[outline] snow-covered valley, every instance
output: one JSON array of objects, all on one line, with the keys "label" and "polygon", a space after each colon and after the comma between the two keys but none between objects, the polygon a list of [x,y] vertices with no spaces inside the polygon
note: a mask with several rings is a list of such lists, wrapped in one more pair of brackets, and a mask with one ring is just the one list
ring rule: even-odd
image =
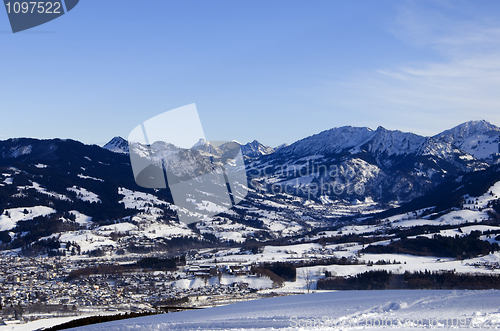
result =
[{"label": "snow-covered valley", "polygon": [[[5,322],[20,322],[20,307],[24,307],[22,322],[38,319],[46,304],[63,316],[83,316],[90,310],[125,312],[151,311],[161,306],[197,307],[206,310],[178,313],[174,316],[187,316],[188,322],[168,324],[175,314],[142,318],[158,324],[130,324],[139,330],[149,327],[191,329],[202,325],[189,322],[219,309],[223,316],[230,303],[248,307],[248,315],[232,324],[215,321],[205,324],[206,329],[251,329],[258,317],[260,304],[275,300],[284,306],[263,317],[263,324],[254,324],[256,329],[309,327],[304,319],[315,320],[320,307],[300,316],[299,302],[326,290],[347,288],[401,289],[385,292],[394,296],[394,301],[373,301],[372,308],[359,304],[361,317],[378,307],[386,315],[409,312],[414,317],[425,309],[412,294],[424,289],[500,288],[500,167],[498,163],[498,140],[500,129],[483,121],[466,123],[433,138],[391,130],[346,127],[333,129],[275,149],[254,142],[240,146],[244,153],[248,182],[240,188],[247,196],[229,210],[213,192],[201,189],[184,204],[176,204],[166,190],[139,188],[131,173],[128,143],[116,137],[103,148],[67,141],[9,140],[3,143],[0,170],[0,237],[3,249],[1,257],[6,269],[0,273]],[[215,151],[220,158],[224,147],[215,147],[204,141],[196,146],[202,155]],[[327,300],[334,307],[349,294],[332,294]],[[352,315],[323,311],[336,323]],[[188,225],[179,220],[179,214],[199,220]],[[298,315],[278,315],[289,304]],[[454,292],[440,291],[436,296],[452,300]],[[354,291],[361,301],[368,301],[369,292]],[[469,292],[488,301],[491,292]],[[158,158],[168,154],[158,142]],[[365,277],[379,277],[383,281],[368,283]],[[482,281],[471,286],[470,276]],[[46,158],[47,147],[55,153]],[[178,171],[195,171],[181,166]],[[324,327],[340,328],[333,323]],[[456,279],[455,286],[446,281]]]}]

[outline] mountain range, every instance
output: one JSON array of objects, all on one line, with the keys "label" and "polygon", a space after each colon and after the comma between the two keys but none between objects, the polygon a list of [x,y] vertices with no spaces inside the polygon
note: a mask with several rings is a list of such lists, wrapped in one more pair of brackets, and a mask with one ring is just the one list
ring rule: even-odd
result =
[{"label": "mountain range", "polygon": [[[93,238],[83,250],[91,251],[99,247],[118,247],[118,241],[108,240],[111,232],[121,233],[121,244],[149,247],[160,242],[166,247],[215,244],[300,236],[316,229],[334,226],[339,222],[358,222],[360,218],[385,212],[411,204],[422,207],[427,196],[434,196],[444,188],[460,192],[475,185],[486,189],[496,177],[500,158],[500,128],[485,121],[471,121],[430,137],[379,127],[375,130],[349,126],[331,129],[287,145],[272,148],[255,141],[239,145],[245,160],[249,193],[243,201],[229,210],[220,209],[219,215],[203,219],[189,226],[179,222],[176,215],[192,212],[174,204],[168,189],[145,189],[135,183],[129,156],[130,148],[139,149],[146,146],[130,145],[124,138],[116,137],[102,147],[61,139],[45,140],[18,138],[0,141],[0,240],[10,248],[28,247],[49,240],[69,240],[78,236],[79,231]],[[227,145],[201,140],[190,150],[194,157],[210,155],[223,158]],[[204,191],[205,198],[192,200],[198,210],[218,210],[218,199]],[[168,150],[180,153],[176,147],[156,141],[149,148],[156,150],[159,158]],[[185,169],[182,156],[169,165],[172,169]]]}]

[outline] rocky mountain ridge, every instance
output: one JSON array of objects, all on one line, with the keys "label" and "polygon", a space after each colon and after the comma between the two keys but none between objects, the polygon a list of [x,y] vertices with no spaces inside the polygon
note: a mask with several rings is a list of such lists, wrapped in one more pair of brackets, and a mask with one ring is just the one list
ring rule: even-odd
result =
[{"label": "rocky mountain ridge", "polygon": [[[202,198],[191,201],[198,210],[220,210],[219,215],[212,217],[200,217],[200,221],[189,227],[177,220],[179,213],[197,214],[173,203],[169,190],[142,188],[135,183],[128,154],[129,144],[123,139],[115,138],[103,147],[63,139],[43,140],[23,138],[0,141],[0,240],[14,248],[46,240],[56,233],[86,231],[99,246],[116,245],[108,240],[109,231],[128,232],[135,233],[127,237],[131,244],[157,245],[158,240],[172,244],[172,238],[182,238],[177,244],[192,243],[241,242],[303,235],[314,229],[334,226],[339,222],[356,222],[356,215],[373,215],[423,197],[441,185],[455,183],[469,174],[480,174],[497,166],[500,128],[483,121],[465,123],[433,137],[424,137],[410,133],[389,130],[347,127],[332,129],[276,149],[269,148],[255,141],[245,145],[239,144],[245,156],[249,195],[231,210],[220,209],[218,199],[205,191]],[[177,148],[160,142],[138,147],[156,150],[158,160],[163,160],[169,150],[170,161],[177,167],[184,164],[187,154],[182,156]],[[195,158],[204,158],[203,153],[224,155],[226,147],[201,141],[197,149],[183,151]],[[89,244],[88,251],[98,246]],[[490,171],[489,178],[498,172]]]}]

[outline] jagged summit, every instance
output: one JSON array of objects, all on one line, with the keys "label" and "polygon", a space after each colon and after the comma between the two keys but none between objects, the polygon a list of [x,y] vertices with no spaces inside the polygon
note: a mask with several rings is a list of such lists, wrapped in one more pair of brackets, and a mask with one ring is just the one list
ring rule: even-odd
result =
[{"label": "jagged summit", "polygon": [[422,147],[425,142],[426,138],[412,133],[404,132],[397,130],[388,130],[380,126],[379,126],[367,143],[369,151],[375,154],[399,155],[404,154],[414,154]]},{"label": "jagged summit", "polygon": [[432,153],[451,156],[450,151],[455,147],[479,160],[493,161],[495,155],[500,152],[500,128],[484,120],[466,122],[432,137],[425,137],[413,133],[396,130],[389,130],[380,125],[376,130],[365,127],[344,126],[327,130],[300,140],[290,145],[274,149],[282,155],[293,155],[297,156],[314,155],[339,154],[347,152],[351,154],[367,152],[375,156],[384,155],[428,154],[432,144]]},{"label": "jagged summit", "polygon": [[245,156],[250,157],[257,157],[274,153],[275,149],[272,148],[268,146],[262,144],[256,140],[253,141],[244,145],[241,145],[242,152]]},{"label": "jagged summit", "polygon": [[201,138],[200,138],[197,143],[196,143],[191,147],[193,148],[198,146],[202,146],[206,144],[208,142],[205,139]]},{"label": "jagged summit", "polygon": [[367,127],[361,127],[343,126],[345,127],[333,128],[300,140],[286,147],[280,148],[279,153],[283,154],[306,155],[306,154],[313,155],[333,153],[339,153],[348,148],[354,147],[364,142],[373,135],[373,130]]},{"label": "jagged summit", "polygon": [[398,130],[388,130],[380,125],[375,131],[367,127],[361,127],[343,126],[345,127],[334,128],[303,139],[287,147],[280,148],[279,152],[284,154],[311,155],[337,154],[348,150],[353,155],[363,151],[375,154],[397,155],[415,153],[423,146],[426,138],[412,133],[402,132]]},{"label": "jagged summit", "polygon": [[475,121],[469,121],[456,126],[454,128],[441,132],[434,137],[452,139],[454,140],[465,139],[472,136],[480,134],[484,134],[490,136],[494,136],[500,134],[500,128],[484,120],[479,120]]},{"label": "jagged summit", "polygon": [[475,158],[484,160],[489,159],[495,154],[500,152],[500,128],[484,120],[480,120],[478,121],[471,121],[463,123],[451,129],[442,132],[435,136],[434,137],[436,140],[449,143],[474,156]]},{"label": "jagged summit", "polygon": [[128,154],[129,152],[129,148],[128,141],[123,138],[119,136],[112,138],[108,143],[103,146],[103,148],[111,151],[117,153],[124,154]]},{"label": "jagged summit", "polygon": [[[262,144],[256,140],[246,144],[236,143],[240,145],[243,153],[246,157],[254,158],[272,154],[276,152],[282,155],[294,155],[294,156],[335,154],[346,152],[353,154],[367,152],[376,155],[428,154],[432,148],[431,154],[449,154],[453,146],[479,160],[492,160],[493,156],[500,152],[500,128],[484,120],[476,120],[463,123],[451,129],[442,132],[432,137],[424,137],[416,134],[394,130],[389,130],[380,125],[376,130],[365,127],[344,126],[327,130],[300,140],[290,145],[284,144],[274,148]],[[223,145],[215,145],[201,138],[192,149],[216,155],[224,154]],[[129,152],[128,142],[121,137],[115,137],[102,148],[118,153],[125,154]]]},{"label": "jagged summit", "polygon": [[215,146],[215,145],[202,139],[198,143],[193,146],[193,149],[202,152],[206,152],[215,155],[219,156],[227,152],[228,148],[231,149],[234,144],[238,144],[241,148],[243,155],[248,158],[253,158],[274,153],[275,149],[268,146],[262,144],[256,140],[246,144],[242,144],[234,140],[230,142]]},{"label": "jagged summit", "polygon": [[223,154],[223,151],[219,150],[221,149],[215,146],[210,142],[203,139],[199,139],[197,143],[193,145],[192,149],[201,152],[207,153],[211,155],[215,155],[219,156]]}]

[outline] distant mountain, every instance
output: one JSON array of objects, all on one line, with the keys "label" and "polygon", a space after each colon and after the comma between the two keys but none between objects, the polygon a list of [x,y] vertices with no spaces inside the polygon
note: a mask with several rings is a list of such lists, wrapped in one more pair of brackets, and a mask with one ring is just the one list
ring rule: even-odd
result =
[{"label": "distant mountain", "polygon": [[346,127],[334,128],[300,140],[288,146],[279,149],[279,155],[292,155],[295,157],[309,156],[323,154],[337,154],[361,144],[374,135],[374,131],[366,127],[360,127],[344,126]]},{"label": "distant mountain", "polygon": [[500,153],[500,128],[483,120],[479,121],[472,121],[461,124],[451,129],[434,136],[435,139],[450,143],[478,159],[494,162],[498,157],[498,153]]},{"label": "distant mountain", "polygon": [[241,149],[243,154],[244,155],[251,158],[259,157],[264,155],[268,155],[274,153],[275,149],[272,148],[268,146],[262,144],[256,140],[253,141],[244,145],[241,145]]},{"label": "distant mountain", "polygon": [[417,154],[424,144],[425,144],[426,138],[412,133],[408,133],[395,130],[394,131],[388,130],[382,127],[378,127],[368,139],[350,150],[350,154],[358,153],[364,151],[376,156],[381,155],[385,157],[396,155],[402,155]]},{"label": "distant mountain", "polygon": [[284,143],[280,145],[273,149],[275,150],[275,151],[285,147],[290,146],[286,143]]},{"label": "distant mountain", "polygon": [[[249,158],[254,158],[273,153],[276,150],[286,146],[286,144],[280,145],[275,149],[262,144],[256,140],[249,143],[244,144],[234,141],[231,143],[236,143],[241,146],[241,148],[243,155]],[[200,152],[203,154],[208,154],[212,156],[222,156],[227,151],[226,149],[227,143],[221,144],[215,144],[212,142],[201,139],[190,148]],[[116,153],[129,154],[129,146],[128,141],[120,137],[115,137],[102,147]]]},{"label": "distant mountain", "polygon": [[[468,172],[486,169],[489,165],[484,158],[477,158],[462,149],[465,145],[459,141],[481,134],[493,153],[492,145],[499,149],[495,134],[500,129],[486,122],[477,123],[470,122],[461,126],[475,129],[453,131],[455,139],[450,139],[448,134],[434,137],[425,137],[396,130],[390,130],[380,127],[374,130],[364,127],[353,127],[349,126],[331,129],[303,139],[280,149],[269,155],[265,155],[250,165],[252,173],[257,174],[254,179],[269,190],[279,188],[283,192],[299,192],[304,196],[311,196],[311,192],[307,192],[300,188],[305,185],[311,185],[331,187],[336,185],[339,189],[334,193],[322,190],[313,195],[318,198],[325,194],[330,200],[345,199],[352,201],[362,198],[382,202],[406,202],[422,195],[451,176]],[[345,188],[349,185],[357,185],[364,188],[362,195],[357,196]],[[487,160],[492,160],[494,153]]]},{"label": "distant mountain", "polygon": [[128,141],[123,138],[118,136],[119,137],[115,137],[106,144],[103,147],[103,148],[111,151],[117,153],[128,154],[129,152],[129,148]]},{"label": "distant mountain", "polygon": [[429,149],[429,145],[437,147],[436,143],[441,143],[441,148],[447,149],[451,146],[456,147],[480,160],[490,159],[499,153],[500,135],[500,128],[483,120],[481,121],[470,121],[432,137],[425,137],[396,130],[387,130],[381,126],[374,131],[366,127],[355,127],[349,126],[334,128],[300,140],[288,146],[280,148],[279,154],[299,156],[308,155],[322,155],[348,153],[352,155],[363,151],[376,155],[383,155],[387,156],[409,154],[425,154]]},{"label": "distant mountain", "polygon": [[[247,144],[232,142],[222,144],[200,141],[192,149],[182,149],[164,142],[155,142],[149,146],[131,143],[118,136],[102,147],[83,144],[77,141],[57,139],[43,140],[23,138],[0,141],[0,241],[11,242],[11,248],[22,247],[58,232],[71,231],[91,231],[85,235],[92,239],[94,229],[107,233],[104,227],[119,223],[131,233],[119,243],[134,248],[138,241],[145,245],[162,238],[189,238],[198,244],[221,241],[262,240],[302,235],[315,228],[331,226],[345,217],[377,213],[419,198],[427,205],[441,197],[452,196],[454,203],[460,200],[464,188],[479,187],[478,192],[498,178],[500,128],[484,121],[466,122],[431,138],[381,127],[374,130],[349,126],[331,129],[300,140],[288,146],[272,148],[255,141]],[[200,196],[188,201],[197,211],[174,204],[169,190],[144,188],[136,185],[130,162],[129,151],[145,156],[182,180],[211,172],[215,163],[228,161],[236,143],[240,146],[245,158],[250,194],[239,204],[228,211],[221,207],[221,199],[208,188],[199,189]],[[201,221],[188,228],[176,218],[180,212]],[[202,217],[202,210],[222,210],[218,217]],[[102,235],[98,240],[113,246],[118,246]],[[439,186],[441,191],[425,198]],[[446,195],[447,187],[457,193]]]}]

